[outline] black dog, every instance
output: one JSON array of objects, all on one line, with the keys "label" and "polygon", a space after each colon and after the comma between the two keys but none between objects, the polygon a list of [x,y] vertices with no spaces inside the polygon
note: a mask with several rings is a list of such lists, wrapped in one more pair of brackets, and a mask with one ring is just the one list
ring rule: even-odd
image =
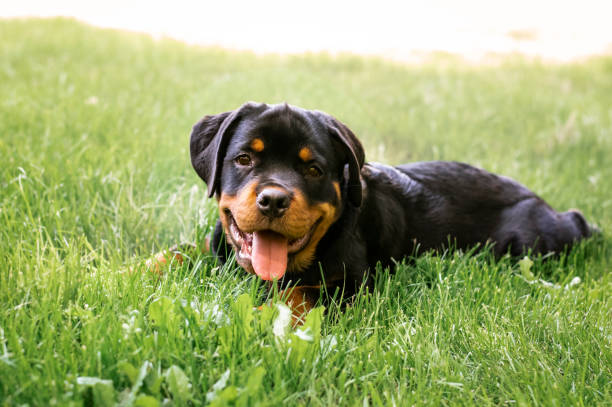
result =
[{"label": "black dog", "polygon": [[559,252],[592,233],[581,212],[573,210],[559,214],[534,193],[513,180],[457,162],[423,162],[393,167],[375,163],[365,163],[362,145],[346,126],[327,114],[291,106],[248,103],[236,110],[205,117],[192,128],[190,146],[192,163],[199,176],[206,182],[210,196],[217,196],[220,217],[210,246],[213,252],[224,262],[232,249],[240,266],[266,280],[279,280],[282,287],[298,284],[292,290],[292,298],[310,308],[318,298],[321,285],[343,288],[350,293],[380,261],[386,267],[395,259],[433,249],[443,249],[450,242],[455,248],[465,248],[490,242],[496,255],[519,255],[530,248],[535,253]]}]

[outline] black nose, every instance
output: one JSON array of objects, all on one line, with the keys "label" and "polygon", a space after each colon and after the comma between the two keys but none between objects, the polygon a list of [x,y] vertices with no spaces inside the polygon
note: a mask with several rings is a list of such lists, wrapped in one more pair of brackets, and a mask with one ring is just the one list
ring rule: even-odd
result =
[{"label": "black nose", "polygon": [[258,194],[256,202],[258,208],[263,215],[273,218],[282,216],[290,205],[291,200],[291,196],[289,192],[283,189],[274,187],[275,188],[266,188]]}]

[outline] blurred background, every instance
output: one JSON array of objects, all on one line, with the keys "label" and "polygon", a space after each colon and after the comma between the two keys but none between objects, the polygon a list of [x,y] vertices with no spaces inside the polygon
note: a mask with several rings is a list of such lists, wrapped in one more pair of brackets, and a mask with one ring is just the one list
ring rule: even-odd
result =
[{"label": "blurred background", "polygon": [[381,56],[404,61],[418,60],[431,51],[438,51],[459,54],[470,60],[481,62],[492,54],[519,53],[552,61],[566,61],[591,55],[612,52],[612,0],[561,1],[557,0],[522,0],[506,1],[470,0],[435,0],[426,2],[385,0],[371,1],[337,0],[313,0],[306,2],[275,0],[196,1],[178,0],[163,2],[136,0],[81,1],[69,0],[30,0],[15,2],[5,2],[0,9],[0,17],[33,16],[70,16],[94,25],[149,33],[155,37],[169,37],[196,44],[213,45],[261,53],[344,52]]},{"label": "blurred background", "polygon": [[[610,225],[611,183],[612,125],[612,0],[538,1],[435,0],[426,2],[345,0],[297,2],[274,0],[250,1],[174,1],[112,0],[102,1],[28,0],[3,3],[0,11],[0,156],[8,158],[0,169],[15,187],[4,207],[14,206],[16,219],[31,215],[24,210],[18,180],[35,179],[30,192],[43,220],[35,226],[85,236],[92,247],[109,247],[121,265],[136,252],[146,255],[180,241],[194,241],[197,223],[205,230],[213,224],[214,203],[205,198],[205,186],[190,166],[188,138],[192,125],[204,115],[231,110],[250,100],[272,103],[284,102],[327,112],[348,125],[364,144],[367,160],[395,164],[425,160],[458,160],[515,178],[561,209],[576,207],[597,222]],[[22,219],[13,224],[19,237]],[[54,239],[63,243],[61,232],[53,232]]]}]

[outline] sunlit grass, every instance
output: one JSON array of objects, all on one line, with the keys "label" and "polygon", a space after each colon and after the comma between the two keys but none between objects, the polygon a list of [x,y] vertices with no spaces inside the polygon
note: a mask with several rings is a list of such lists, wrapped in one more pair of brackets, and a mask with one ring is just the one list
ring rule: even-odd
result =
[{"label": "sunlit grass", "polygon": [[[414,67],[349,56],[264,57],[152,40],[145,36],[94,29],[66,20],[0,21],[0,403],[39,405],[143,403],[266,405],[588,405],[612,403],[612,328],[610,231],[612,224],[612,59],[604,58],[554,67],[514,58],[496,67],[473,67],[447,57]],[[369,159],[392,163],[433,159],[462,160],[511,176],[539,193],[557,209],[579,208],[605,232],[562,258],[544,262],[537,259],[528,271],[506,258],[496,262],[486,253],[429,255],[398,265],[395,275],[380,269],[373,293],[360,295],[348,307],[331,306],[323,316],[315,314],[300,332],[283,325],[278,307],[252,310],[266,300],[262,285],[230,264],[220,268],[208,254],[195,259],[189,267],[172,265],[161,277],[144,271],[144,260],[156,251],[182,241],[196,241],[211,231],[216,205],[205,198],[205,188],[190,167],[187,138],[192,124],[205,114],[233,109],[247,100],[289,103],[327,111],[346,123],[363,140]]]}]

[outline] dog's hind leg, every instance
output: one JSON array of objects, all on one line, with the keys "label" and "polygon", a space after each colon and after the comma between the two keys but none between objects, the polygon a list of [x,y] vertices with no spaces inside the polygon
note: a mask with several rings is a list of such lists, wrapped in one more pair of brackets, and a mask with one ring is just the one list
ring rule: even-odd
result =
[{"label": "dog's hind leg", "polygon": [[503,210],[500,217],[500,221],[492,237],[496,243],[495,251],[497,256],[509,253],[514,256],[518,256],[531,249],[534,254],[559,253],[568,248],[578,241],[588,237],[593,233],[593,229],[589,226],[584,217],[579,211],[575,210],[560,213],[551,208],[547,203],[536,197],[523,200],[510,207]]}]

